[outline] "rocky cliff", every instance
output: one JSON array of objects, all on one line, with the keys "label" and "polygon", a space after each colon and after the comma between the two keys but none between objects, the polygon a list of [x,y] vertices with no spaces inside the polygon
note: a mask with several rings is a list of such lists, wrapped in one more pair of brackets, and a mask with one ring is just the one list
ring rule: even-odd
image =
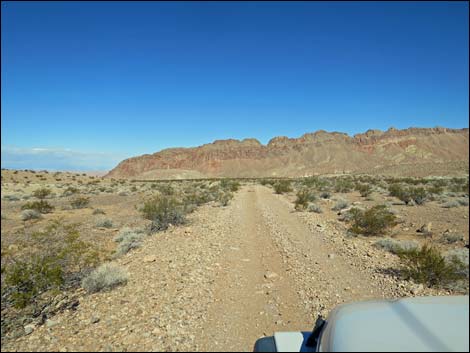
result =
[{"label": "rocky cliff", "polygon": [[195,148],[173,148],[124,160],[105,176],[116,178],[157,179],[220,177],[266,177],[281,176],[291,177],[330,173],[351,173],[356,172],[373,173],[381,171],[389,175],[402,170],[404,174],[418,176],[436,174],[441,174],[447,170],[451,173],[468,173],[469,153],[469,135],[468,128],[460,129],[438,128],[410,128],[402,130],[391,128],[386,131],[372,130],[351,137],[345,133],[320,131],[305,134],[298,138],[276,137],[270,140],[267,145],[262,145],[257,139],[245,139],[240,141],[235,139],[219,140]]}]

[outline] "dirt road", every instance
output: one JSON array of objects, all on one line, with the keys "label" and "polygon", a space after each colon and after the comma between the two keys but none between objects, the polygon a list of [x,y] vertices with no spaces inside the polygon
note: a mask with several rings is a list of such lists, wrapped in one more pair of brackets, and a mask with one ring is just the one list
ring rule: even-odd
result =
[{"label": "dirt road", "polygon": [[325,314],[336,304],[363,299],[393,296],[393,290],[371,277],[367,271],[361,271],[336,251],[335,245],[324,240],[328,232],[325,220],[319,215],[314,229],[308,226],[283,195],[274,195],[272,189],[258,185],[249,185],[243,187],[227,207],[203,206],[190,216],[190,224],[148,237],[142,247],[115,261],[127,269],[130,275],[129,283],[110,292],[87,295],[81,292],[79,310],[59,314],[48,323],[37,328],[29,335],[7,344],[2,350],[119,351],[206,350],[250,351],[257,338],[279,331],[310,329],[319,313]]}]

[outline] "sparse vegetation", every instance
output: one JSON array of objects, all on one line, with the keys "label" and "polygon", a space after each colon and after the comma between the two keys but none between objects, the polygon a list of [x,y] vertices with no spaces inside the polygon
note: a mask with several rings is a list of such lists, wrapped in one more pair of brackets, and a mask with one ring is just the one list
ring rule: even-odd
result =
[{"label": "sparse vegetation", "polygon": [[297,198],[295,201],[295,209],[298,210],[305,210],[310,202],[314,202],[316,199],[316,197],[314,193],[307,189],[301,189],[297,194]]},{"label": "sparse vegetation", "polygon": [[281,194],[286,193],[292,191],[292,189],[290,181],[286,180],[279,180],[281,181],[277,181],[273,186],[274,189],[276,194]]},{"label": "sparse vegetation", "polygon": [[442,286],[466,277],[465,274],[467,270],[465,265],[455,256],[447,260],[439,251],[436,247],[426,244],[420,249],[412,249],[405,251],[398,252],[398,255],[402,261],[402,274],[407,278],[412,278],[415,282],[425,284],[429,286]]},{"label": "sparse vegetation", "polygon": [[84,208],[88,206],[90,202],[90,200],[88,197],[82,196],[78,196],[70,202],[71,207],[74,209],[80,209]]},{"label": "sparse vegetation", "polygon": [[176,198],[165,196],[157,196],[145,201],[141,211],[144,218],[152,221],[151,230],[152,232],[166,230],[170,224],[177,225],[185,224],[186,222],[184,206],[175,199]]},{"label": "sparse vegetation", "polygon": [[39,219],[43,217],[42,216],[41,213],[36,210],[32,209],[26,209],[22,211],[21,215],[21,219],[24,221],[35,219]]},{"label": "sparse vegetation", "polygon": [[396,217],[393,213],[389,211],[385,205],[378,205],[364,211],[357,208],[350,209],[350,213],[352,216],[352,224],[350,231],[356,234],[361,234],[367,236],[373,236],[383,234],[391,227],[396,224]]},{"label": "sparse vegetation", "polygon": [[97,221],[95,225],[98,227],[110,228],[113,227],[113,222],[109,219],[101,219]]},{"label": "sparse vegetation", "polygon": [[114,264],[110,263],[105,263],[96,269],[86,277],[82,280],[82,286],[87,292],[92,293],[111,289],[119,285],[122,285],[127,283],[129,275],[125,270],[118,266]]},{"label": "sparse vegetation", "polygon": [[60,220],[55,220],[50,222],[44,231],[35,232],[22,244],[23,252],[21,256],[15,256],[5,266],[5,283],[9,288],[9,294],[14,303],[18,308],[22,308],[31,303],[40,294],[48,290],[62,288],[69,277],[85,268],[93,265],[97,260],[96,252],[92,250],[89,244],[81,241],[78,229],[76,224],[65,224]]},{"label": "sparse vegetation", "polygon": [[43,214],[51,213],[54,209],[54,206],[53,206],[46,201],[42,200],[38,201],[28,202],[21,207],[22,210],[34,210],[39,212]]},{"label": "sparse vegetation", "polygon": [[347,200],[339,198],[335,204],[332,209],[334,211],[339,211],[348,207],[349,206],[349,202]]}]

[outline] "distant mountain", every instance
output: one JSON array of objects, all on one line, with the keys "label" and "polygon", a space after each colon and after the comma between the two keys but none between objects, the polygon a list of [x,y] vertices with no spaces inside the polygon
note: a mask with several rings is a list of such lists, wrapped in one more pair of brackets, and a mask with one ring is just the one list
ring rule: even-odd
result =
[{"label": "distant mountain", "polygon": [[245,139],[241,141],[233,139],[219,140],[195,148],[173,148],[124,160],[104,177],[146,179],[176,179],[218,177],[294,177],[318,174],[351,173],[391,174],[417,176],[468,173],[469,159],[469,128],[457,129],[437,128],[410,128],[402,130],[391,128],[386,131],[372,130],[351,137],[344,133],[319,130],[313,133],[307,133],[298,138],[275,137],[265,146],[255,139]]}]

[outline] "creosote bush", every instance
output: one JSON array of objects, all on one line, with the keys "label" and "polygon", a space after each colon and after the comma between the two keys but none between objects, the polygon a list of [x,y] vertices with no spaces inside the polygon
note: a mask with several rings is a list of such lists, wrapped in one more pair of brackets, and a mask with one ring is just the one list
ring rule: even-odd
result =
[{"label": "creosote bush", "polygon": [[43,214],[50,213],[54,210],[54,206],[53,206],[46,201],[42,200],[38,201],[28,202],[21,207],[22,210],[27,210],[27,209],[31,210],[35,210]]},{"label": "creosote bush", "polygon": [[151,227],[151,231],[159,231],[166,230],[170,224],[175,225],[186,224],[185,210],[184,206],[171,196],[157,196],[145,201],[143,206],[140,210],[144,218],[152,221]]},{"label": "creosote bush", "polygon": [[71,203],[70,203],[73,209],[79,209],[87,207],[89,204],[90,200],[88,197],[82,196],[77,196],[76,198],[71,201]]},{"label": "creosote bush", "polygon": [[356,190],[359,191],[360,195],[363,197],[368,197],[372,192],[372,188],[369,184],[365,184],[359,183],[357,184],[356,185]]},{"label": "creosote bush", "polygon": [[124,269],[114,264],[110,263],[105,263],[96,269],[86,277],[82,280],[82,286],[88,293],[93,293],[105,290],[109,290],[119,285],[122,285],[127,283],[129,275]]},{"label": "creosote bush", "polygon": [[373,236],[383,234],[387,231],[387,229],[396,225],[396,217],[393,213],[389,211],[385,205],[377,205],[364,211],[357,208],[352,208],[350,212],[352,224],[349,230],[354,233],[369,236]]},{"label": "creosote bush", "polygon": [[276,194],[281,194],[292,191],[291,182],[288,180],[280,180],[273,184],[273,188],[274,188]]},{"label": "creosote bush", "polygon": [[41,188],[36,190],[31,194],[35,197],[41,200],[45,199],[45,198],[51,194],[51,190],[47,188]]},{"label": "creosote bush", "polygon": [[4,273],[4,283],[8,289],[8,293],[16,307],[22,308],[33,302],[37,296],[46,291],[54,289],[59,291],[66,283],[67,279],[87,268],[96,264],[98,257],[96,251],[92,250],[91,245],[79,239],[78,224],[65,224],[59,219],[50,222],[44,230],[32,233],[21,245],[22,253],[7,261],[5,266],[1,266]]},{"label": "creosote bush", "polygon": [[441,286],[449,284],[460,279],[465,279],[468,270],[465,265],[455,256],[447,260],[439,251],[436,247],[426,244],[420,249],[397,252],[402,262],[402,274],[407,278],[412,278],[415,282],[425,284],[429,286]]},{"label": "creosote bush", "polygon": [[316,199],[316,197],[314,193],[307,189],[303,189],[297,192],[297,198],[294,203],[295,203],[295,209],[298,210],[305,210],[310,202],[314,202]]}]

